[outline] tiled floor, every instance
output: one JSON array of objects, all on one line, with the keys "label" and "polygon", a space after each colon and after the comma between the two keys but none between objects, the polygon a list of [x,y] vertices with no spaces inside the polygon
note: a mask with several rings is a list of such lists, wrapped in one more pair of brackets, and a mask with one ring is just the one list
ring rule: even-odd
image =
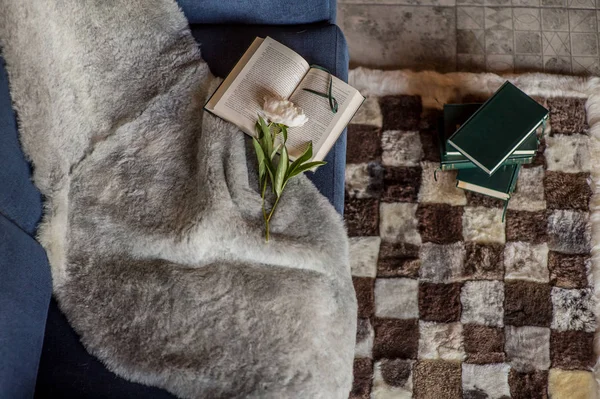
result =
[{"label": "tiled floor", "polygon": [[338,0],[338,23],[346,35],[350,50],[351,66],[364,66],[391,69],[399,68],[432,69],[439,71],[483,71],[506,72],[540,71],[589,75],[600,75],[598,35],[600,12],[600,0]]}]

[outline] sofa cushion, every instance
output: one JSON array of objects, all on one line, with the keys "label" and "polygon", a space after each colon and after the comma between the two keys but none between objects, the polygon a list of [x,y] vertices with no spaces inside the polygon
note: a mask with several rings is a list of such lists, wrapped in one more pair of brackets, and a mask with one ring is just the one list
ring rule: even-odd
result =
[{"label": "sofa cushion", "polygon": [[[258,25],[254,26],[226,25],[191,25],[192,33],[201,47],[202,57],[206,60],[214,74],[221,77],[225,77],[252,42],[256,36],[264,37],[269,36],[288,46],[300,54],[311,64],[317,64],[326,68],[342,80],[347,81],[349,60],[347,46],[343,33],[337,26],[328,24],[315,24],[311,25],[285,26],[272,26]],[[346,147],[346,132],[344,131],[325,160],[327,164],[319,168],[316,173],[306,173],[323,195],[327,197],[339,213],[343,214]]]},{"label": "sofa cushion", "polygon": [[50,269],[44,249],[32,238],[4,216],[0,215],[0,398],[27,398],[33,395],[43,339],[46,317],[51,291]]},{"label": "sofa cushion", "polygon": [[19,141],[15,114],[12,108],[7,75],[4,65],[4,60],[0,56],[0,213],[13,222],[29,234],[33,235],[42,212],[42,206],[41,195],[32,182],[30,167],[22,152]]},{"label": "sofa cushion", "polygon": [[336,0],[305,0],[297,4],[292,4],[287,0],[255,0],[251,1],[243,0],[176,0],[191,24],[223,24],[227,23],[246,24],[289,25],[312,23],[324,21],[335,24],[336,12]]}]

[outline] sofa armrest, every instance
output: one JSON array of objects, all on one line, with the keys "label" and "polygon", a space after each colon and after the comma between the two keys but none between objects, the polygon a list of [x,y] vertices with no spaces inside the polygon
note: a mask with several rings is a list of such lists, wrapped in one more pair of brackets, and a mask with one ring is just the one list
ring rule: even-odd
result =
[{"label": "sofa armrest", "polygon": [[335,25],[336,16],[336,0],[304,0],[300,2],[294,2],[290,0],[256,0],[252,1],[242,0],[176,0],[186,16],[190,24],[223,24],[228,23],[247,24],[284,25],[307,24],[325,21]]}]

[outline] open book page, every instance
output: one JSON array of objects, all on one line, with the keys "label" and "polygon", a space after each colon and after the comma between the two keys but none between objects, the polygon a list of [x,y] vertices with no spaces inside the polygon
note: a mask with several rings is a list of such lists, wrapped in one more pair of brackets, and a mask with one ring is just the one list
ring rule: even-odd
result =
[{"label": "open book page", "polygon": [[290,158],[295,159],[304,151],[308,142],[312,140],[313,148],[313,160],[322,160],[326,155],[363,101],[364,99],[358,91],[333,75],[333,85],[332,94],[338,102],[338,111],[334,114],[330,107],[328,99],[302,89],[308,88],[321,93],[328,93],[330,74],[319,69],[311,68],[289,99],[291,101],[303,109],[308,118],[308,122],[303,126],[289,129],[287,145],[290,154]]},{"label": "open book page", "polygon": [[[267,36],[247,61],[246,53],[232,72],[239,70],[236,76],[230,75],[232,81],[223,83],[224,88],[216,99],[207,103],[207,108],[217,115],[235,124],[248,134],[255,135],[254,127],[258,118],[258,114],[264,102],[264,97],[276,97],[287,99],[297,86],[309,69],[308,63],[294,51]],[[254,43],[247,52],[253,49]],[[244,61],[245,65],[241,66]]]}]

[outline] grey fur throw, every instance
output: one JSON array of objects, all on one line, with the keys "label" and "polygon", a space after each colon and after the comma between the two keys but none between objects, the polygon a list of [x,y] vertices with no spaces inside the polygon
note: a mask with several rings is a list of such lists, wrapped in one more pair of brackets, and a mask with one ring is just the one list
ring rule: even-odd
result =
[{"label": "grey fur throw", "polygon": [[347,237],[340,217],[305,177],[295,179],[288,185],[272,224],[272,241],[265,245],[260,200],[252,152],[239,129],[202,112],[202,106],[217,82],[202,59],[182,13],[174,0],[0,0],[0,39],[9,74],[14,105],[19,117],[22,146],[33,164],[35,183],[46,198],[44,218],[38,234],[51,262],[55,297],[88,351],[105,363],[109,369],[126,379],[163,388],[183,398],[346,398],[350,389],[356,322],[356,304],[350,275]]}]

